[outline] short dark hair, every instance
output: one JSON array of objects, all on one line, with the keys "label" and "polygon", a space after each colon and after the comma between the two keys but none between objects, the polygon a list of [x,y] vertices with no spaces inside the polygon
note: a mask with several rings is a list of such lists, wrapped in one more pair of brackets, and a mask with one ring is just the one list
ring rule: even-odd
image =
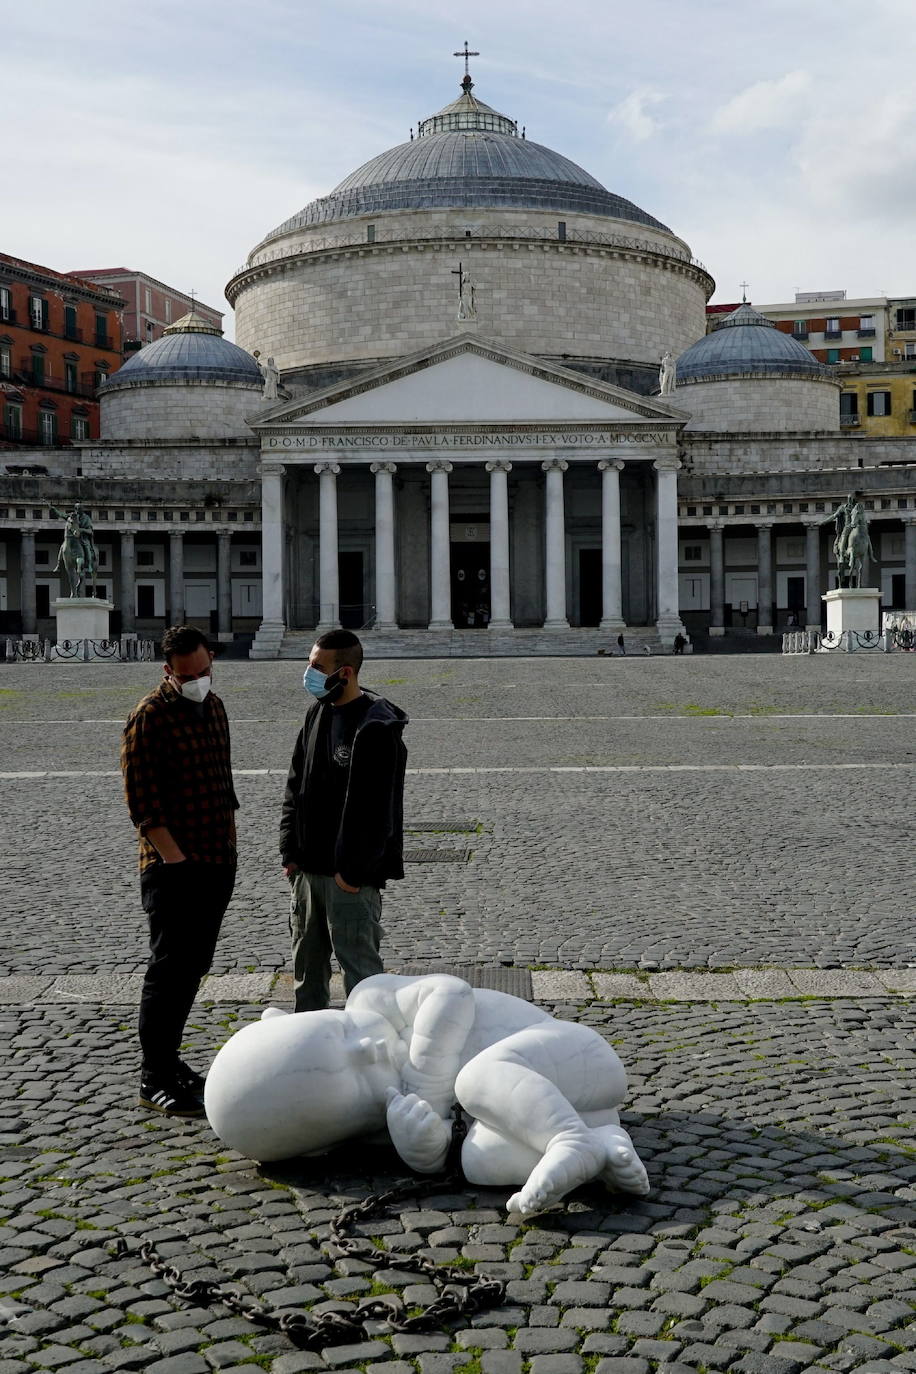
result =
[{"label": "short dark hair", "polygon": [[336,669],[348,665],[354,669],[354,674],[358,676],[363,660],[363,650],[360,640],[352,631],[341,629],[327,631],[316,639],[315,644],[317,648],[334,652]]},{"label": "short dark hair", "polygon": [[165,632],[162,639],[162,652],[166,662],[171,663],[173,657],[191,654],[200,647],[210,650],[209,641],[205,633],[196,626],[185,624],[169,627]]}]

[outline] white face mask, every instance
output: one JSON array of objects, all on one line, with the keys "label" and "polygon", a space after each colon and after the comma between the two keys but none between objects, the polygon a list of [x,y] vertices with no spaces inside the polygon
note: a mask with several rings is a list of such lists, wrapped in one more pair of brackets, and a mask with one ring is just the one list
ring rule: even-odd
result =
[{"label": "white face mask", "polygon": [[183,684],[173,683],[184,698],[192,702],[201,703],[205,700],[211,689],[212,679],[209,675]]}]

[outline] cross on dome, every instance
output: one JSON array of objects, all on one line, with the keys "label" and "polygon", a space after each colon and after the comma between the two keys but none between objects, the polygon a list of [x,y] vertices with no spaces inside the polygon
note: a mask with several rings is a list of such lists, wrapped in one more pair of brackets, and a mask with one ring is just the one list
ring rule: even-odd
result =
[{"label": "cross on dome", "polygon": [[464,57],[465,69],[464,77],[461,83],[462,88],[465,92],[469,92],[473,86],[473,82],[469,74],[469,57],[480,55],[479,51],[469,50],[468,42],[465,40],[463,49],[452,53],[456,57]]}]

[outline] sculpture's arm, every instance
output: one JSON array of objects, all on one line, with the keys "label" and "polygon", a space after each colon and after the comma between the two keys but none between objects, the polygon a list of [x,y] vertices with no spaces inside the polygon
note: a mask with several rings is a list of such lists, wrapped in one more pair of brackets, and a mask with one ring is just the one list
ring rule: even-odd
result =
[{"label": "sculpture's arm", "polygon": [[416,1006],[413,1013],[406,1061],[401,1071],[404,1089],[428,1102],[441,1118],[447,1116],[455,1099],[454,1082],[461,1067],[468,1036],[474,1024],[476,1009],[473,990],[463,980],[445,975],[436,975],[423,979],[418,988]]}]

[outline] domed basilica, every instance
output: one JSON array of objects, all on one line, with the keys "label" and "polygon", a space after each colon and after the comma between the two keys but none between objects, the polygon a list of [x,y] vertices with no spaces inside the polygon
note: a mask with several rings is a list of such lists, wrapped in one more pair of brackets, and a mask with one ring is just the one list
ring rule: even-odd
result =
[{"label": "domed basilica", "polygon": [[[372,653],[469,653],[589,652],[615,641],[669,645],[677,634],[771,633],[787,624],[820,626],[822,593],[831,585],[829,514],[854,487],[866,493],[887,604],[916,604],[916,506],[910,469],[892,461],[895,442],[841,433],[836,376],[746,303],[707,335],[705,308],[715,282],[677,233],[479,99],[466,70],[459,97],[420,123],[408,141],[379,154],[263,237],[226,287],[236,314],[236,346],[192,313],[134,356],[102,389],[103,438],[80,453],[83,500],[111,508],[113,584],[119,584],[126,621],[140,630],[208,611],[222,639],[253,633],[253,657],[306,656],[315,631],[342,623],[362,630]],[[138,603],[141,542],[148,578],[161,592]]]}]

